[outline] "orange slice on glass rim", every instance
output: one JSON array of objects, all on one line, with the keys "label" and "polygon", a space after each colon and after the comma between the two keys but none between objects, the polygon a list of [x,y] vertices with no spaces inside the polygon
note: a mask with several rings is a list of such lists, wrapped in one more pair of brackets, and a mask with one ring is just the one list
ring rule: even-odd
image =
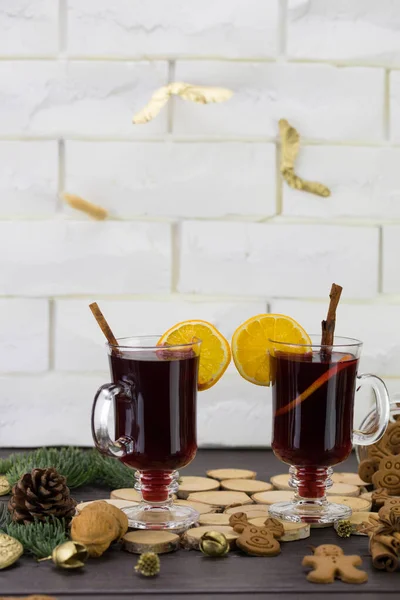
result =
[{"label": "orange slice on glass rim", "polygon": [[309,351],[306,345],[304,348],[288,346],[285,348],[284,343],[291,344],[311,344],[311,340],[305,330],[292,318],[281,314],[261,314],[250,318],[239,326],[235,331],[232,338],[232,352],[235,365],[241,376],[253,384],[264,386],[270,386],[270,368],[269,353],[272,347],[271,340],[282,342],[282,351],[301,353]]},{"label": "orange slice on glass rim", "polygon": [[195,337],[202,341],[200,349],[200,357],[198,381],[198,390],[203,391],[209,389],[220,379],[227,368],[231,360],[231,352],[229,343],[226,339],[211,323],[201,320],[188,320],[179,323],[170,328],[158,341],[158,345],[172,345],[187,344],[192,342]]}]

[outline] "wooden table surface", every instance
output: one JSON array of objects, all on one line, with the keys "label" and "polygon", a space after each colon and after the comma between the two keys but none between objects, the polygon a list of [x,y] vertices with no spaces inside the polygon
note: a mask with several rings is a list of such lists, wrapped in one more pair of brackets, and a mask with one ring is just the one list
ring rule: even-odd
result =
[{"label": "wooden table surface", "polygon": [[[322,598],[347,600],[360,598],[363,593],[368,600],[400,595],[400,572],[390,573],[373,570],[368,552],[368,537],[356,536],[343,540],[337,536],[333,528],[313,529],[309,539],[282,544],[282,554],[273,558],[261,558],[244,556],[237,551],[230,552],[224,559],[213,559],[203,556],[200,552],[183,550],[161,556],[161,571],[158,577],[147,579],[136,574],[134,569],[138,556],[112,548],[101,559],[91,559],[83,570],[67,572],[55,568],[51,562],[38,563],[30,557],[24,556],[13,566],[0,572],[0,596],[20,596],[37,593],[48,594],[63,600],[119,600],[127,597],[154,600],[163,597],[202,600],[216,598],[242,600],[254,597],[284,600],[292,600],[310,595],[313,599]],[[363,567],[368,573],[369,579],[367,583],[360,585],[343,584],[340,580],[326,586],[309,583],[306,579],[306,571],[301,564],[303,556],[311,553],[310,546],[316,546],[323,543],[340,544],[347,554],[360,554],[363,558]],[[245,468],[257,471],[259,479],[265,479],[275,474],[285,472],[285,468],[269,450],[201,450],[191,465],[181,474],[204,475],[207,469],[228,467]],[[73,495],[79,501],[108,497],[109,490],[91,487],[74,490]],[[356,471],[356,460],[354,456],[341,466],[341,470]],[[0,456],[5,456],[9,452],[1,451]]]}]

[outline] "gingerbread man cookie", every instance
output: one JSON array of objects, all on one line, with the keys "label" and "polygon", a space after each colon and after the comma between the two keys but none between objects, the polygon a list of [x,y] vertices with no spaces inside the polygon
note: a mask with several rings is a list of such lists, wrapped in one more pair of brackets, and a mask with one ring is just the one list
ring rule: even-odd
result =
[{"label": "gingerbread man cookie", "polygon": [[272,518],[266,519],[264,525],[260,527],[252,524],[248,522],[246,513],[239,512],[233,514],[229,520],[229,524],[233,527],[234,531],[241,534],[236,541],[236,545],[247,554],[257,556],[277,556],[280,552],[280,545],[277,540],[284,535],[284,529],[282,524],[279,520]]},{"label": "gingerbread man cookie", "polygon": [[362,564],[362,560],[360,556],[356,555],[350,555],[346,556],[341,548],[335,545],[319,545],[315,550],[313,556],[305,556],[302,563],[303,566],[313,567],[313,570],[308,573],[307,578],[310,582],[319,583],[332,583],[336,577],[347,583],[362,583],[367,581],[368,577],[367,573],[356,568]]}]

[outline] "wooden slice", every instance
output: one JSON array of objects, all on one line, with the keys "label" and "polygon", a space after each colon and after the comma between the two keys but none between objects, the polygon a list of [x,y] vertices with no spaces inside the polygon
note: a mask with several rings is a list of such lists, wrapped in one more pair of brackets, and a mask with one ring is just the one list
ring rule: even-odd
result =
[{"label": "wooden slice", "polygon": [[227,479],[255,479],[257,474],[256,472],[248,470],[242,469],[228,468],[226,469],[219,469],[211,470],[206,473],[208,477],[213,478],[220,481]]},{"label": "wooden slice", "polygon": [[243,492],[223,491],[216,491],[212,492],[196,492],[189,495],[188,500],[192,501],[201,502],[222,509],[234,504],[241,505],[252,504],[252,501],[247,494]]},{"label": "wooden slice", "polygon": [[199,516],[198,523],[201,525],[207,526],[212,525],[218,525],[229,526],[229,520],[231,515],[223,513],[210,513],[204,514]]},{"label": "wooden slice", "polygon": [[180,539],[178,535],[167,531],[145,530],[129,531],[122,539],[123,549],[129,552],[137,554],[141,554],[145,552],[153,552],[159,554],[165,553],[177,550],[180,544]]},{"label": "wooden slice", "polygon": [[192,508],[197,511],[200,515],[208,513],[213,513],[216,511],[216,507],[202,503],[193,501],[179,499],[174,501],[174,504],[184,506],[188,506]]},{"label": "wooden slice", "polygon": [[372,491],[370,492],[365,492],[360,494],[360,498],[363,498],[368,500],[372,502],[372,496],[373,492]]},{"label": "wooden slice", "polygon": [[271,484],[278,490],[292,490],[294,489],[289,486],[289,482],[290,476],[287,472],[286,474],[282,474],[274,476],[270,478]]},{"label": "wooden slice", "polygon": [[366,511],[366,512],[370,511],[372,503],[367,499],[359,497],[339,496],[329,496],[329,502],[343,504],[350,507],[354,513],[355,512]]},{"label": "wooden slice", "polygon": [[[349,519],[350,523],[354,526],[353,530],[352,535],[361,535],[366,536],[367,534],[356,531],[356,526],[361,524],[365,522],[370,524],[370,519],[373,518],[374,513],[363,511],[354,512]],[[337,530],[340,520],[334,524],[334,529]],[[376,513],[376,519],[378,519],[378,515]]]},{"label": "wooden slice", "polygon": [[270,483],[252,479],[230,479],[228,480],[223,480],[221,483],[221,488],[226,490],[243,492],[249,494],[265,491],[273,490],[273,487]]},{"label": "wooden slice", "polygon": [[201,538],[206,532],[212,531],[216,531],[224,534],[229,544],[230,548],[234,548],[236,540],[240,535],[234,531],[232,527],[228,526],[218,525],[208,525],[206,526],[195,527],[186,531],[183,537],[182,544],[188,549],[194,549],[199,550],[199,546]]},{"label": "wooden slice", "polygon": [[111,499],[118,499],[128,501],[133,501],[140,502],[142,499],[141,494],[132,488],[122,488],[111,491],[110,496]]},{"label": "wooden slice", "polygon": [[[108,503],[113,505],[120,509],[132,506],[139,504],[138,502],[122,500],[118,499],[99,499],[101,500]],[[94,501],[91,501],[83,502],[77,505],[76,507],[76,511],[79,512],[84,508],[94,502],[100,501],[98,500]]]},{"label": "wooden slice", "polygon": [[[278,540],[285,542],[294,541],[307,538],[310,536],[310,525],[306,523],[293,523],[286,521],[281,521],[284,528],[285,534]],[[265,517],[258,517],[249,519],[249,522],[257,526],[263,526],[268,515],[263,516]]]},{"label": "wooden slice", "polygon": [[353,485],[363,487],[361,486],[365,486],[365,482],[361,479],[357,473],[345,472],[334,472],[331,477],[332,481],[335,483],[341,483]]},{"label": "wooden slice", "polygon": [[[358,496],[360,492],[359,485],[351,485],[347,483],[334,483],[327,491],[327,495]],[[271,477],[271,482],[274,487],[279,490],[286,490],[291,491],[294,489],[289,486],[290,474],[282,474],[275,476]]]},{"label": "wooden slice", "polygon": [[252,495],[252,499],[257,503],[270,505],[279,502],[289,501],[293,500],[294,496],[294,491],[276,490],[271,490],[273,491],[262,492]]},{"label": "wooden slice", "polygon": [[234,514],[238,512],[242,512],[247,515],[248,519],[257,517],[265,515],[265,518],[267,518],[269,510],[267,505],[261,504],[251,504],[253,505],[241,506],[231,506],[225,509],[224,513],[229,515]]},{"label": "wooden slice", "polygon": [[185,499],[193,492],[207,491],[211,491],[219,489],[220,485],[219,481],[206,477],[184,476],[180,478],[179,488],[177,494],[178,498]]},{"label": "wooden slice", "polygon": [[354,497],[359,496],[360,492],[360,487],[356,485],[352,485],[345,483],[333,483],[331,487],[326,492],[328,496],[335,495]]}]

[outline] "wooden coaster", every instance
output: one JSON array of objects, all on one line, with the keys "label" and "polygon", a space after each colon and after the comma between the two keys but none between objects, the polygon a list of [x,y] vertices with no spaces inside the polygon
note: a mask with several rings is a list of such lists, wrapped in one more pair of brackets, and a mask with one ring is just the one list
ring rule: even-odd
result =
[{"label": "wooden coaster", "polygon": [[145,552],[153,552],[160,554],[178,550],[180,543],[180,539],[178,535],[167,531],[138,530],[128,532],[122,539],[123,549],[129,552],[137,554],[141,554]]},{"label": "wooden coaster", "polygon": [[[129,501],[117,499],[100,499],[100,500],[108,503],[121,509],[124,508],[136,505],[140,503],[133,501]],[[94,500],[96,501],[91,501],[83,502],[77,505],[76,507],[76,511],[79,512],[84,508],[94,502],[100,501],[98,500]]]},{"label": "wooden coaster", "polygon": [[194,492],[207,491],[211,491],[219,489],[220,485],[219,481],[206,477],[184,476],[180,478],[179,488],[177,494],[178,498],[187,499],[190,494]]},{"label": "wooden coaster", "polygon": [[365,486],[366,484],[359,476],[357,473],[345,472],[334,472],[331,477],[332,481],[335,483],[341,483],[353,485],[361,487]]},{"label": "wooden coaster", "polygon": [[256,472],[248,470],[242,469],[229,468],[227,469],[219,469],[211,470],[206,473],[208,477],[216,479],[220,481],[227,479],[255,479],[257,474]]},{"label": "wooden coaster", "polygon": [[[355,526],[360,524],[364,522],[370,523],[370,517],[376,514],[376,519],[378,519],[378,514],[364,511],[360,511],[358,512],[354,512],[349,519],[350,523]],[[366,536],[366,533],[357,532],[354,527],[353,535],[357,535]],[[334,529],[337,530],[340,521],[334,524]]]},{"label": "wooden coaster", "polygon": [[252,501],[247,494],[243,492],[223,491],[215,491],[213,492],[196,492],[189,495],[188,500],[205,503],[219,508],[225,508],[231,505],[235,504],[239,505],[252,504]]},{"label": "wooden coaster", "polygon": [[363,511],[367,512],[370,511],[372,503],[368,500],[364,498],[359,497],[339,496],[329,496],[329,502],[343,504],[350,507],[353,512],[358,512]]},{"label": "wooden coaster", "polygon": [[[359,485],[351,485],[347,483],[334,483],[328,491],[327,489],[327,495],[358,496],[360,492]],[[295,491],[289,486],[290,474],[282,474],[275,476],[271,477],[271,482],[274,487],[279,490]]]},{"label": "wooden coaster", "polygon": [[266,515],[265,516],[266,519],[269,512],[268,506],[263,504],[252,504],[245,506],[232,506],[228,507],[224,510],[224,514],[228,514],[229,515],[233,514],[237,512],[242,512],[247,515],[248,519]]},{"label": "wooden coaster", "polygon": [[279,502],[289,501],[293,500],[294,495],[294,491],[276,490],[271,490],[273,491],[262,492],[252,495],[252,500],[257,503],[270,505]]},{"label": "wooden coaster", "polygon": [[216,509],[216,507],[202,503],[198,502],[179,499],[174,501],[174,504],[184,506],[188,506],[192,508],[197,511],[200,515],[208,513],[214,513]]},{"label": "wooden coaster", "polygon": [[234,531],[232,527],[228,526],[216,525],[209,525],[205,526],[195,527],[187,530],[183,537],[182,541],[184,546],[188,549],[194,549],[199,550],[199,546],[201,538],[206,532],[212,531],[216,531],[224,534],[229,544],[230,548],[234,548],[236,540],[240,535]]},{"label": "wooden coaster", "polygon": [[132,488],[123,488],[117,489],[112,491],[110,495],[110,499],[118,499],[128,501],[133,501],[140,502],[142,499],[141,494]]},{"label": "wooden coaster", "polygon": [[231,515],[223,513],[207,513],[209,514],[204,514],[199,517],[198,521],[199,525],[207,526],[214,525],[218,525],[229,526],[229,520]]},{"label": "wooden coaster", "polygon": [[[310,536],[310,525],[306,523],[294,523],[286,521],[280,520],[284,528],[285,534],[278,540],[285,542],[294,541],[307,538]],[[251,523],[257,526],[263,526],[265,521],[268,516],[266,515],[263,517],[258,517],[249,519],[249,523]]]},{"label": "wooden coaster", "polygon": [[372,496],[373,492],[372,491],[370,492],[365,492],[360,494],[360,498],[363,498],[368,500],[372,502]]},{"label": "wooden coaster", "polygon": [[227,480],[223,480],[221,483],[221,488],[226,490],[243,492],[249,494],[266,491],[272,490],[274,488],[270,483],[252,479],[231,479]]}]

